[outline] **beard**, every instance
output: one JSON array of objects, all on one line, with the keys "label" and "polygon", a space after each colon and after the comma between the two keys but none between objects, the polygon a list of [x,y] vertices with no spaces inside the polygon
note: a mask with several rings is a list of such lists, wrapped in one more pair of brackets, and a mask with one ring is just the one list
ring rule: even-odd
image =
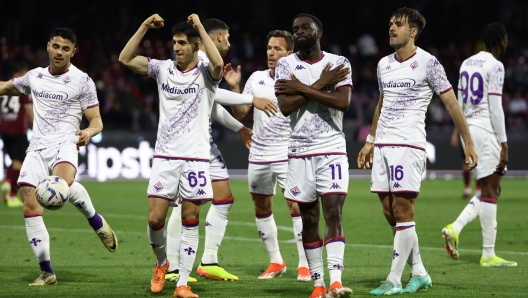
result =
[{"label": "beard", "polygon": [[316,45],[317,41],[317,39],[313,36],[306,36],[307,37],[304,37],[307,39],[299,41],[297,38],[294,42],[295,47],[300,51],[304,51],[308,50],[312,48]]}]

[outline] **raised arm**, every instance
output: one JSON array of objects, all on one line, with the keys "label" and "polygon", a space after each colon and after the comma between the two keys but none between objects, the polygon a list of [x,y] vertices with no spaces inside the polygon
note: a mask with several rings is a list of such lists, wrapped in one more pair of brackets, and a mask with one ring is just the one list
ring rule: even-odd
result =
[{"label": "raised arm", "polygon": [[192,14],[188,17],[187,21],[191,24],[198,30],[210,62],[208,66],[210,72],[213,79],[219,80],[222,75],[224,65],[223,60],[217,48],[204,28],[197,14]]},{"label": "raised arm", "polygon": [[160,28],[164,26],[164,21],[158,14],[154,14],[148,18],[144,21],[136,32],[127,43],[121,52],[119,58],[119,62],[135,72],[143,75],[147,74],[148,70],[148,59],[143,56],[137,56],[136,53],[139,45],[142,39],[146,33],[150,28]]},{"label": "raised arm", "polygon": [[24,95],[16,89],[14,85],[12,80],[8,80],[10,81],[4,81],[0,82],[0,95],[17,96],[19,96]]}]

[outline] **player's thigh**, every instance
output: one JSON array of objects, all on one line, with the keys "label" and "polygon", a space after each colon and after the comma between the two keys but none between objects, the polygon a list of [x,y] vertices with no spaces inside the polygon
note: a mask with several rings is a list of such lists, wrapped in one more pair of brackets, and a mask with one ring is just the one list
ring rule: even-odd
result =
[{"label": "player's thigh", "polygon": [[58,176],[62,178],[69,184],[73,182],[77,171],[78,159],[78,149],[76,145],[77,144],[70,143],[51,148],[49,148],[43,151],[45,158],[50,168],[52,168],[52,175]]},{"label": "player's thigh", "polygon": [[313,157],[305,157],[301,158],[292,158],[288,160],[288,169],[286,181],[286,187],[284,193],[286,199],[301,204],[310,204],[318,201],[318,198],[316,188],[316,169],[313,163]]},{"label": "player's thigh", "polygon": [[400,146],[401,147],[386,147],[385,149],[387,150],[385,154],[388,172],[389,186],[391,193],[411,193],[415,195],[419,194],[423,174],[425,170],[427,156],[425,151],[417,148]]},{"label": "player's thigh", "polygon": [[275,182],[273,178],[272,165],[264,163],[260,164],[250,162],[248,166],[248,185],[250,193],[262,196],[273,196],[275,193]]},{"label": "player's thigh", "polygon": [[316,185],[317,193],[322,197],[332,195],[346,195],[348,190],[349,176],[348,167],[349,169],[348,159],[346,155],[325,155],[323,156],[318,156],[314,157],[316,164]]},{"label": "player's thigh", "polygon": [[389,184],[390,180],[389,168],[384,155],[386,152],[386,147],[374,146],[373,160],[371,174],[371,180],[370,187],[372,193],[388,193],[390,190]]},{"label": "player's thigh", "polygon": [[476,179],[481,179],[489,176],[496,172],[496,169],[500,161],[500,157],[501,147],[499,142],[494,134],[474,126],[470,126],[470,132],[475,150],[477,154],[478,158],[478,162],[477,166],[473,171]]},{"label": "player's thigh", "polygon": [[213,190],[209,170],[210,167],[209,162],[197,161],[185,161],[185,166],[180,175],[179,188],[179,195],[182,198],[183,202],[188,201],[198,204],[203,204],[213,199]]},{"label": "player's thigh", "polygon": [[29,151],[23,163],[21,168],[19,177],[17,182],[19,187],[28,186],[36,188],[40,181],[49,176],[50,172],[50,168],[45,160],[42,155],[42,151]]},{"label": "player's thigh", "polygon": [[229,199],[233,197],[232,191],[230,185],[229,180],[222,180],[220,181],[212,181],[211,186],[212,184],[213,196],[213,201],[215,202],[221,200]]},{"label": "player's thigh", "polygon": [[[284,192],[286,186],[286,182],[288,167],[288,163],[286,162],[281,162],[277,163],[273,163],[272,166],[272,170],[278,184],[282,191]],[[274,189],[276,188],[275,186]]]},{"label": "player's thigh", "polygon": [[226,164],[218,147],[213,142],[210,149],[210,167],[209,171],[211,178],[210,176],[212,182],[227,181],[229,180],[229,176]]}]

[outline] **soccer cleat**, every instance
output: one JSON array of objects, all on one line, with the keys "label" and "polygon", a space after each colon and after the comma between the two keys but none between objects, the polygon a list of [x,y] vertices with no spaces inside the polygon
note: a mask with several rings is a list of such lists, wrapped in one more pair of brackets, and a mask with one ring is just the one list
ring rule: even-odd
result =
[{"label": "soccer cleat", "polygon": [[331,285],[329,289],[326,297],[329,298],[347,298],[352,297],[353,293],[352,289],[345,287],[343,287],[341,283],[336,281]]},{"label": "soccer cleat", "polygon": [[192,292],[190,287],[185,285],[178,286],[175,290],[173,297],[176,298],[197,298],[200,297]]},{"label": "soccer cleat", "polygon": [[158,293],[162,292],[163,289],[166,281],[164,277],[169,267],[169,262],[170,261],[166,260],[166,264],[161,266],[156,265],[152,272],[154,272],[153,276],[151,280],[151,291],[154,293]]},{"label": "soccer cleat", "polygon": [[305,267],[300,267],[299,266],[298,271],[297,281],[306,282],[310,281],[311,279],[309,268]]},{"label": "soccer cleat", "polygon": [[[165,280],[168,281],[173,282],[177,282],[179,278],[179,274],[178,270],[173,270],[175,271],[167,272],[165,275]],[[197,279],[189,276],[187,282],[188,283],[196,283],[197,281]]]},{"label": "soccer cleat", "polygon": [[453,224],[449,224],[443,228],[442,231],[442,237],[444,238],[445,242],[445,248],[451,257],[452,258],[456,260],[459,258],[458,245],[458,234],[454,229],[452,225]]},{"label": "soccer cleat", "polygon": [[277,276],[281,276],[284,273],[286,273],[286,265],[284,259],[282,263],[283,264],[271,263],[265,272],[258,277],[258,279],[271,279]]},{"label": "soccer cleat", "polygon": [[22,203],[21,199],[16,196],[8,196],[6,200],[7,206],[12,208],[21,207],[23,206],[23,201]]},{"label": "soccer cleat", "polygon": [[201,262],[199,266],[197,269],[197,274],[202,277],[215,280],[232,281],[238,281],[238,277],[234,275],[229,273],[223,268],[217,264],[205,265],[204,266]]},{"label": "soccer cleat", "polygon": [[405,288],[403,289],[403,293],[415,293],[421,290],[425,290],[428,288],[432,288],[432,281],[428,273],[426,276],[411,275],[411,278],[409,282]]},{"label": "soccer cleat", "polygon": [[38,286],[51,285],[55,285],[57,284],[57,280],[55,275],[51,273],[45,271],[41,271],[39,275],[33,282],[28,285],[31,286]]},{"label": "soccer cleat", "polygon": [[493,257],[489,259],[485,259],[484,257],[481,258],[480,263],[481,267],[516,267],[517,263],[512,261],[508,261],[496,256]]},{"label": "soccer cleat", "polygon": [[384,282],[383,280],[381,286],[376,289],[371,291],[369,295],[378,296],[397,295],[402,293],[403,291],[402,287],[403,286],[394,284],[390,281],[389,280],[385,280]]},{"label": "soccer cleat", "polygon": [[112,229],[110,227],[102,216],[101,217],[103,224],[103,225],[100,229],[96,231],[97,236],[98,235],[102,242],[105,246],[110,252],[114,252],[117,250],[118,246],[118,241],[116,236]]},{"label": "soccer cleat", "polygon": [[317,286],[318,287],[314,287],[312,294],[311,293],[310,298],[326,298],[326,296],[327,292],[325,287]]}]

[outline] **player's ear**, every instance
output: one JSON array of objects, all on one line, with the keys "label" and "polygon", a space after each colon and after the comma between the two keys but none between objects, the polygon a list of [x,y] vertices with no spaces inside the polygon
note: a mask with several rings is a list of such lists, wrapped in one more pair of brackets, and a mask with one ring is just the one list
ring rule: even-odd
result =
[{"label": "player's ear", "polygon": [[76,52],[77,48],[75,46],[72,51],[72,53],[71,57],[73,57]]},{"label": "player's ear", "polygon": [[46,48],[49,53],[50,47],[51,46],[49,41],[48,40]]},{"label": "player's ear", "polygon": [[194,44],[194,50],[192,51],[199,51],[201,44],[199,41],[196,41]]},{"label": "player's ear", "polygon": [[293,50],[289,50],[288,52],[287,50],[287,54],[288,56],[293,53]]},{"label": "player's ear", "polygon": [[322,32],[323,34],[322,30],[318,29],[316,34],[317,38],[321,38],[322,36]]}]

